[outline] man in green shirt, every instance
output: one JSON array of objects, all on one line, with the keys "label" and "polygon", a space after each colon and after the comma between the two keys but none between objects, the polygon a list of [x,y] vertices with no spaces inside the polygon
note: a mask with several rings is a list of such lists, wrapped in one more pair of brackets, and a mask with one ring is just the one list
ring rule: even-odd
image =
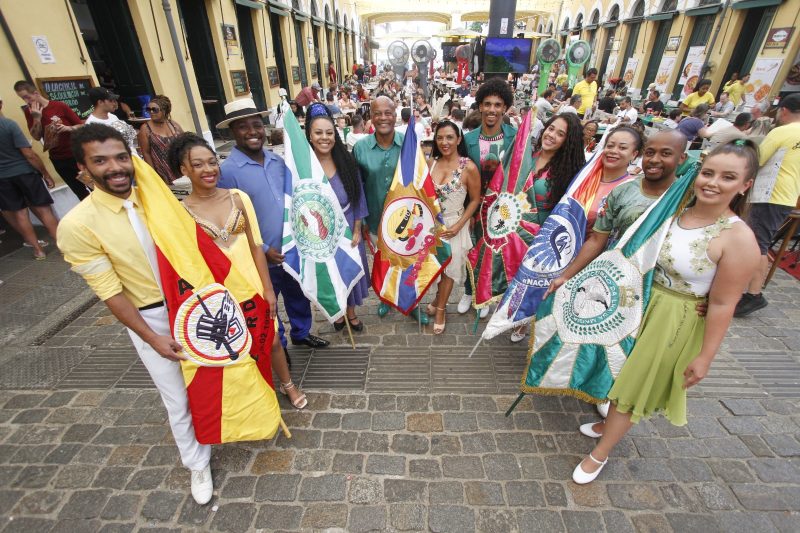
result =
[{"label": "man in green shirt", "polygon": [[[370,104],[370,116],[376,133],[367,136],[356,143],[353,149],[353,154],[357,162],[364,187],[368,213],[363,225],[374,237],[377,233],[387,194],[393,180],[403,141],[404,135],[394,130],[397,117],[396,104],[387,96],[379,96]],[[430,323],[426,314],[420,314],[416,307],[409,315],[424,325]],[[378,308],[378,315],[382,317],[388,313],[390,307],[382,301]]]}]

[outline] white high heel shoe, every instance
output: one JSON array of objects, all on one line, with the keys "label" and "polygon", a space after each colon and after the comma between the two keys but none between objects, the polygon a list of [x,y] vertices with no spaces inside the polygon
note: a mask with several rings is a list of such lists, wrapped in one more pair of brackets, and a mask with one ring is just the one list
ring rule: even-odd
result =
[{"label": "white high heel shoe", "polygon": [[582,461],[577,465],[573,472],[573,481],[577,484],[587,484],[594,481],[607,463],[608,459],[601,462],[594,458],[590,453],[588,456],[591,460],[600,466],[596,471],[589,473],[583,470],[581,466],[582,465]]}]

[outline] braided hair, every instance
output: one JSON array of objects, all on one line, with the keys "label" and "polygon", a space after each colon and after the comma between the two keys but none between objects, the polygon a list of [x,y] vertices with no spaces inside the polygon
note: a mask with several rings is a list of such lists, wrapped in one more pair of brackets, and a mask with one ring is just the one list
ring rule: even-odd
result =
[{"label": "braided hair", "polygon": [[361,183],[357,171],[357,165],[355,159],[347,150],[339,135],[333,117],[325,105],[316,103],[309,106],[305,127],[306,138],[311,145],[311,132],[313,123],[319,120],[327,120],[334,129],[334,145],[331,152],[332,158],[348,198],[349,203],[355,208],[359,201],[361,193]]},{"label": "braided hair", "polygon": [[556,204],[563,196],[573,178],[585,164],[585,157],[582,126],[578,116],[570,112],[558,115],[553,115],[545,124],[534,149],[534,154],[542,149],[542,136],[549,126],[557,120],[564,120],[567,125],[567,133],[563,144],[557,151],[545,168],[549,170],[549,186],[553,200]]},{"label": "braided hair", "polygon": [[167,96],[163,95],[155,95],[150,101],[150,102],[158,105],[161,110],[163,114],[165,119],[169,120],[172,108],[171,101]]},{"label": "braided hair", "polygon": [[183,175],[180,168],[184,159],[194,147],[203,147],[214,153],[214,151],[205,139],[192,132],[186,132],[178,135],[170,144],[167,153],[167,161],[170,169],[176,177]]}]

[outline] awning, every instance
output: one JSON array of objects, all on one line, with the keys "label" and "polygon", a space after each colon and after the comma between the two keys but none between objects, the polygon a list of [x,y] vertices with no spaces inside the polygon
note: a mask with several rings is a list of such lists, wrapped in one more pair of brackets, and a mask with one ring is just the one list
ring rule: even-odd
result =
[{"label": "awning", "polygon": [[278,0],[266,0],[269,4],[269,8],[270,12],[274,13],[280,16],[286,16],[286,17],[290,16],[290,9],[287,5],[277,1]]},{"label": "awning", "polygon": [[678,15],[678,11],[671,11],[667,12],[663,12],[652,14],[644,18],[649,21],[655,21],[668,20],[673,18]]},{"label": "awning", "polygon": [[369,43],[369,48],[372,49],[376,50],[380,49],[380,43],[373,39],[370,39],[368,45]]},{"label": "awning", "polygon": [[710,15],[715,14],[721,10],[722,6],[721,4],[710,5],[702,6],[691,9],[685,10],[685,15],[689,17]]},{"label": "awning", "polygon": [[252,0],[235,0],[235,3],[240,5],[254,9],[262,9],[266,6],[263,3]]},{"label": "awning", "polygon": [[598,24],[591,24],[584,26],[584,30],[594,30],[598,28]]},{"label": "awning", "polygon": [[315,16],[311,15],[311,22],[316,26],[322,26],[324,25],[324,21],[322,18]]},{"label": "awning", "polygon": [[600,25],[604,28],[611,28],[615,27],[619,25],[619,21],[608,21],[603,23]]},{"label": "awning", "polygon": [[732,3],[731,7],[734,9],[751,9],[755,8],[775,6],[781,4],[783,0],[740,0]]},{"label": "awning", "polygon": [[637,24],[643,22],[646,18],[642,16],[643,17],[633,17],[622,21],[624,25]]},{"label": "awning", "polygon": [[561,30],[558,35],[565,36],[569,35],[570,31],[571,30],[566,29],[565,30]]},{"label": "awning", "polygon": [[308,22],[310,19],[311,15],[302,11],[298,10],[294,9],[296,10],[293,10],[293,15],[296,20],[303,22]]}]

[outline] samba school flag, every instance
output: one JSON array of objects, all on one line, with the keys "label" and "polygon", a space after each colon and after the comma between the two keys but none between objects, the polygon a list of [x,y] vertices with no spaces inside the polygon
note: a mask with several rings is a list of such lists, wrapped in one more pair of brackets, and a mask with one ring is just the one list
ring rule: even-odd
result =
[{"label": "samba school flag", "polygon": [[614,248],[603,253],[540,304],[536,317],[533,345],[529,354],[529,366],[522,380],[521,393],[568,395],[593,403],[603,402],[633,347],[649,300],[657,259],[674,217],[685,203],[700,164],[694,163],[626,232]]},{"label": "samba school flag", "polygon": [[[271,347],[275,333],[274,321],[269,319],[269,308],[261,293],[263,289],[252,285],[235,267],[228,258],[179,203],[167,186],[151,167],[138,158],[133,158],[137,190],[155,246],[162,289],[166,300],[173,337],[180,343],[188,360],[181,362],[196,438],[202,444],[268,439],[274,436],[281,421],[280,411],[272,384]],[[257,221],[252,220],[253,230],[257,234]]]},{"label": "samba school flag", "polygon": [[292,175],[292,180],[285,182],[285,202],[282,250],[284,257],[283,267],[300,285],[306,297],[317,305],[329,321],[335,321],[344,315],[348,296],[352,288],[364,275],[359,249],[351,245],[353,236],[337,198],[318,160],[293,114],[289,112],[284,119],[285,139],[285,162]]},{"label": "samba school flag", "polygon": [[513,327],[527,323],[533,318],[541,300],[551,281],[563,272],[582,247],[587,233],[587,213],[594,200],[602,174],[602,156],[597,152],[573,179],[565,195],[554,208],[541,227],[523,257],[498,306],[482,334],[482,339],[490,339]]},{"label": "samba school flag", "polygon": [[476,231],[477,243],[468,253],[467,269],[472,283],[474,308],[485,307],[496,301],[505,293],[509,283],[513,278],[529,246],[539,231],[535,201],[532,203],[535,160],[531,157],[532,147],[531,125],[533,112],[531,111],[525,117],[516,136],[513,149],[497,169],[489,183],[479,210],[479,223]]},{"label": "samba school flag", "polygon": [[414,129],[414,118],[412,114],[402,146],[394,177],[386,198],[378,232],[377,250],[374,255],[372,278],[373,289],[382,301],[396,308],[405,315],[415,308],[428,289],[450,261],[450,245],[438,236],[444,224],[434,185]]}]

